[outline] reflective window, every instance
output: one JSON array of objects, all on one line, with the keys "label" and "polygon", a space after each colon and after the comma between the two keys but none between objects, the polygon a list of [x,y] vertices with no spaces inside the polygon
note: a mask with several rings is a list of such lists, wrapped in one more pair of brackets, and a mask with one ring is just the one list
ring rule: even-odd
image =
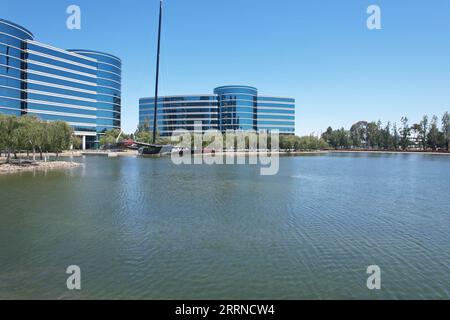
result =
[{"label": "reflective window", "polygon": [[48,64],[80,72],[96,75],[97,71],[97,70],[77,65],[61,61],[58,60],[45,57],[31,53],[28,54],[28,59],[31,60]]},{"label": "reflective window", "polygon": [[31,73],[27,74],[28,79],[54,84],[77,88],[91,91],[95,91],[96,86],[95,85],[91,85],[75,82],[77,80],[71,81],[63,80],[51,77],[52,76],[44,76]]},{"label": "reflective window", "polygon": [[29,110],[28,114],[32,115],[36,115],[40,117],[41,119],[51,121],[60,121],[73,122],[90,124],[94,124],[96,123],[96,119],[86,118],[71,116],[56,115],[40,113],[40,112],[32,110]]},{"label": "reflective window", "polygon": [[0,32],[2,32],[13,36],[19,38],[23,40],[28,39],[32,39],[32,36],[24,30],[20,30],[24,28],[17,27],[19,28],[14,27],[15,24],[8,22],[2,22],[0,19]]},{"label": "reflective window", "polygon": [[96,111],[94,110],[88,110],[77,108],[71,108],[67,107],[55,106],[38,103],[28,103],[28,108],[33,109],[41,110],[45,111],[58,112],[70,114],[74,114],[94,116],[96,115]]},{"label": "reflective window", "polygon": [[60,58],[91,66],[96,67],[97,67],[97,62],[90,60],[82,58],[83,57],[73,55],[68,52],[63,52],[40,46],[32,43],[28,43],[27,46],[28,49],[31,50],[49,55]]},{"label": "reflective window", "polygon": [[258,96],[258,102],[261,101],[267,101],[282,102],[295,103],[295,99],[291,98],[286,98],[268,97],[264,97]]},{"label": "reflective window", "polygon": [[47,67],[42,66],[34,64],[35,63],[28,63],[28,69],[46,73],[59,76],[73,79],[92,83],[96,84],[96,78],[94,78],[77,74]]},{"label": "reflective window", "polygon": [[31,90],[35,90],[40,91],[66,95],[79,97],[91,99],[96,99],[96,94],[87,93],[73,90],[62,89],[60,88],[50,86],[40,85],[41,84],[28,83],[27,87]]},{"label": "reflective window", "polygon": [[88,101],[71,99],[59,97],[56,97],[48,95],[38,94],[32,93],[28,93],[28,99],[41,101],[46,102],[46,101],[51,102],[67,104],[82,106],[87,107],[96,108],[96,102],[92,102]]}]

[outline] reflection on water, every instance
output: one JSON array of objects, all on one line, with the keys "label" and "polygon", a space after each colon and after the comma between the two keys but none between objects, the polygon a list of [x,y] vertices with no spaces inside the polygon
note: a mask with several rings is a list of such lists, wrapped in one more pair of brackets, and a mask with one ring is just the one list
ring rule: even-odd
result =
[{"label": "reflection on water", "polygon": [[[167,159],[108,158],[95,157],[80,159],[86,166],[66,171],[24,173],[0,177],[0,298],[75,298],[200,299],[399,298],[449,298],[450,226],[450,157],[417,155],[334,154],[311,157],[284,157],[280,159],[280,173],[275,176],[259,176],[259,166],[175,166]],[[83,291],[69,293],[65,286],[67,265],[81,266]],[[369,291],[366,287],[366,267],[375,264],[382,268],[382,291]]]}]

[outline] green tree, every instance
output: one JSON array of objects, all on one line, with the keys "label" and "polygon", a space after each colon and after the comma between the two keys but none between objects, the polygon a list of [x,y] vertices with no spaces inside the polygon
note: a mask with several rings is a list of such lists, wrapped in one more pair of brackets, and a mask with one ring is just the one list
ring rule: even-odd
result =
[{"label": "green tree", "polygon": [[351,143],[350,142],[349,132],[347,131],[343,128],[340,129],[335,132],[335,133],[338,147],[346,149],[350,147]]},{"label": "green tree", "polygon": [[334,130],[330,127],[328,127],[326,131],[322,135],[322,139],[330,146],[335,149],[344,147],[342,146],[345,145],[349,146],[349,136],[343,137],[347,134],[342,131],[346,131],[343,128],[339,130]]},{"label": "green tree", "polygon": [[376,125],[377,125],[376,143],[376,146],[379,148],[381,148],[383,144],[383,136],[382,131],[383,131],[381,119],[380,121],[379,119]]},{"label": "green tree", "polygon": [[450,148],[450,114],[447,112],[446,111],[442,118],[442,130],[444,142],[445,147],[448,153],[450,151],[449,146]]},{"label": "green tree", "polygon": [[336,147],[332,141],[333,130],[332,127],[328,127],[326,131],[322,133],[322,139],[324,139],[328,144],[334,148],[336,148]]},{"label": "green tree", "polygon": [[82,148],[82,140],[79,136],[73,135],[72,138],[72,145],[75,150],[81,150]]},{"label": "green tree", "polygon": [[381,137],[381,147],[385,150],[389,150],[393,148],[393,138],[391,134],[391,124],[392,123],[388,122],[385,127],[386,128],[381,129],[380,135]]},{"label": "green tree", "polygon": [[400,141],[400,137],[396,122],[394,122],[392,130],[392,135],[391,133],[392,139],[392,143],[394,150],[398,150]]},{"label": "green tree", "polygon": [[367,126],[367,139],[368,145],[370,148],[374,148],[376,146],[379,139],[379,133],[377,124],[374,122],[370,122]]},{"label": "green tree", "polygon": [[414,138],[415,139],[414,144],[422,148],[422,141],[421,136],[422,128],[421,124],[416,123],[411,126],[411,133]]},{"label": "green tree", "polygon": [[279,140],[279,145],[280,149],[287,150],[292,150],[296,147],[295,146],[296,137],[292,135],[280,135]]},{"label": "green tree", "polygon": [[17,146],[17,136],[16,132],[19,127],[19,122],[16,116],[4,116],[0,118],[0,136],[2,141],[1,144],[5,149],[7,157],[6,162],[10,164],[11,153],[16,151],[14,150]]},{"label": "green tree", "polygon": [[407,150],[410,144],[410,132],[411,130],[408,123],[408,118],[406,117],[402,117],[401,119],[402,127],[400,131],[401,136],[400,139],[400,145],[402,149],[403,150]]},{"label": "green tree", "polygon": [[5,128],[6,118],[4,115],[0,114],[0,157],[3,151],[4,153],[5,151],[5,157],[7,153],[6,148],[6,135]]},{"label": "green tree", "polygon": [[36,133],[37,137],[37,143],[36,141],[37,148],[39,151],[40,156],[40,160],[43,160],[43,152],[50,151],[51,147],[51,133],[49,129],[50,125],[49,123],[45,122],[41,122],[41,124],[37,129]]},{"label": "green tree", "polygon": [[38,147],[39,143],[40,136],[39,131],[44,124],[35,116],[24,116],[20,118],[20,124],[18,129],[18,133],[23,141],[20,144],[26,148],[26,150],[31,150],[33,154],[33,161],[36,161],[36,148]]},{"label": "green tree", "polygon": [[128,136],[122,132],[121,131],[120,129],[114,129],[106,131],[101,135],[99,142],[102,147],[107,147],[123,141],[125,138],[126,140]]},{"label": "green tree", "polygon": [[427,144],[428,129],[428,125],[429,119],[428,121],[428,116],[424,115],[420,123],[419,138],[421,146],[423,150],[426,150],[427,148],[428,142]]},{"label": "green tree", "polygon": [[293,137],[295,138],[294,143],[294,149],[297,150],[316,150],[325,149],[329,147],[325,140],[319,137],[317,137],[313,135],[308,135],[310,136],[297,137]]},{"label": "green tree", "polygon": [[438,127],[438,119],[434,114],[433,116],[430,125],[428,134],[427,135],[427,145],[433,150],[437,150],[438,144],[439,146],[440,135]]},{"label": "green tree", "polygon": [[58,158],[61,152],[69,149],[71,141],[73,134],[73,129],[65,122],[60,121],[57,121],[49,123],[48,130],[50,134],[49,140],[50,144],[50,149],[55,152]]},{"label": "green tree", "polygon": [[365,121],[360,121],[354,124],[353,124],[350,130],[350,138],[352,146],[359,148],[363,146],[366,146],[367,138],[367,126],[369,124]]}]

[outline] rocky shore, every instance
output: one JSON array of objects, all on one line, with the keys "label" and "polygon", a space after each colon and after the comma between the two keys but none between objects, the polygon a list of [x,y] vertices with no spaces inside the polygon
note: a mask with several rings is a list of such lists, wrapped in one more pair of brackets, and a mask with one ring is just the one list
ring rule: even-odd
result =
[{"label": "rocky shore", "polygon": [[38,162],[31,162],[33,163],[27,162],[22,163],[6,164],[0,164],[0,174],[9,174],[13,173],[34,171],[39,170],[39,171],[43,170],[66,169],[78,167],[82,165],[74,162],[58,161]]}]

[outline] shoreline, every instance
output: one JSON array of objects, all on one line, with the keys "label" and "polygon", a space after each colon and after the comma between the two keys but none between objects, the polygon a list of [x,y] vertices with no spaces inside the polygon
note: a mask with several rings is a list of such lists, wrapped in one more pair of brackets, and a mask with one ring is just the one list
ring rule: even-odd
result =
[{"label": "shoreline", "polygon": [[425,151],[399,151],[379,150],[328,150],[329,153],[363,153],[384,154],[407,154],[428,155],[439,155],[450,156],[450,152]]},{"label": "shoreline", "polygon": [[18,164],[5,164],[7,163],[0,164],[0,175],[15,174],[15,173],[41,171],[54,170],[69,169],[79,167],[83,164],[73,162],[61,161],[54,161],[42,162],[38,161],[34,163]]},{"label": "shoreline", "polygon": [[[313,155],[328,154],[330,151],[322,150],[318,150],[316,151],[294,151],[290,152],[286,151],[276,151],[272,152],[268,151],[224,151],[219,151],[214,154],[217,156],[230,156],[230,155],[234,156],[255,155],[263,154],[294,155]],[[83,152],[79,155],[74,156],[107,156],[112,153],[115,156],[122,157],[139,156],[138,151],[130,150],[129,151],[119,152],[97,151],[87,151]],[[191,156],[209,155],[213,154],[210,152],[206,152],[204,153],[195,153]]]}]

